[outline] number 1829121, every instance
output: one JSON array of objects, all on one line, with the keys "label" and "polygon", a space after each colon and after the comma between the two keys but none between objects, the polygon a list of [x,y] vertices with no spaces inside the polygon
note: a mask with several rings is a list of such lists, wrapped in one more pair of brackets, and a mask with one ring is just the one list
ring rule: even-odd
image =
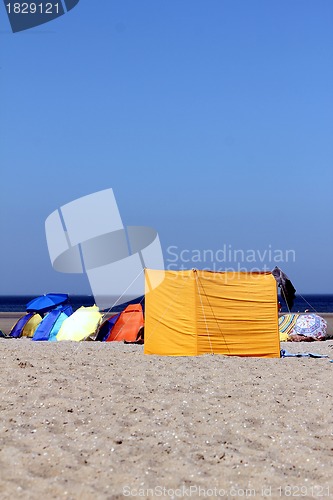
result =
[{"label": "number 1829121", "polygon": [[44,4],[43,3],[27,2],[20,3],[16,2],[8,3],[7,2],[6,7],[9,14],[59,14],[60,10],[59,3],[53,3],[49,2]]}]

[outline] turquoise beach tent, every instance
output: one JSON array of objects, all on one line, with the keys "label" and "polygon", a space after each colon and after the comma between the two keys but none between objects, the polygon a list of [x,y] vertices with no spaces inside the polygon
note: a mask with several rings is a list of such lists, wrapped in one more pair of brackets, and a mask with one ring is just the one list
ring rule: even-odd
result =
[{"label": "turquoise beach tent", "polygon": [[48,341],[52,341],[55,342],[57,341],[57,335],[63,323],[69,316],[63,312],[62,311],[55,323],[50,333]]}]

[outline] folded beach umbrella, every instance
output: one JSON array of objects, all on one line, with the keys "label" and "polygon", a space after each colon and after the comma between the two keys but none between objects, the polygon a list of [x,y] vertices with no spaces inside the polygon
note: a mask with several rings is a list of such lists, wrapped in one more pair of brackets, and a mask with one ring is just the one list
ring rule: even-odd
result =
[{"label": "folded beach umbrella", "polygon": [[38,297],[32,300],[27,304],[26,308],[27,312],[39,312],[43,313],[53,309],[58,306],[67,302],[69,298],[68,294],[56,293],[50,293]]},{"label": "folded beach umbrella", "polygon": [[82,341],[95,334],[98,328],[102,318],[102,314],[99,312],[99,308],[96,306],[86,307],[82,306],[77,310],[63,322],[56,337],[58,341],[66,340],[77,341]]},{"label": "folded beach umbrella", "polygon": [[292,309],[294,302],[296,290],[287,275],[283,273],[281,269],[276,266],[272,271],[272,274],[276,280],[279,287],[281,291],[281,295],[283,299],[286,303],[289,311]]}]

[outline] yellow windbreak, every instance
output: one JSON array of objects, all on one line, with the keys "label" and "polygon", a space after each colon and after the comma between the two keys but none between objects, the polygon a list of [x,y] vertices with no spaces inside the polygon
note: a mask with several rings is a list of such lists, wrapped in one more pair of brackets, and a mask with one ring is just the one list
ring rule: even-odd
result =
[{"label": "yellow windbreak", "polygon": [[280,353],[278,327],[277,296],[276,279],[269,273],[216,273],[201,271],[193,271],[197,284],[197,313],[198,335],[198,354],[213,352],[227,355],[250,356],[279,357]]},{"label": "yellow windbreak", "polygon": [[[145,344],[144,353],[149,354],[172,355],[193,355],[209,353],[244,356],[280,357],[278,325],[276,281],[270,273],[217,273],[205,271],[164,271],[146,270],[145,327]],[[151,284],[158,283],[156,287]]]},{"label": "yellow windbreak", "polygon": [[181,271],[177,272],[169,271],[158,271],[145,269],[145,276],[146,288],[145,293],[145,317],[144,350],[145,354],[153,354],[181,356],[186,355],[197,355],[197,341],[196,322],[195,299],[195,284],[192,271]]}]

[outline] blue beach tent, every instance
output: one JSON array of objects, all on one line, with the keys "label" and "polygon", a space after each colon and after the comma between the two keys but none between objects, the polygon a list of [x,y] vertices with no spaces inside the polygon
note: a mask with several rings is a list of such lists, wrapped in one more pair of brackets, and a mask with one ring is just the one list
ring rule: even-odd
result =
[{"label": "blue beach tent", "polygon": [[68,305],[64,307],[61,306],[51,311],[46,315],[38,326],[34,334],[33,339],[35,341],[57,341],[56,336],[64,320],[68,318],[73,312],[72,307]]},{"label": "blue beach tent", "polygon": [[13,327],[10,333],[10,337],[17,338],[21,337],[22,331],[27,322],[31,319],[34,314],[35,313],[29,313],[27,314],[26,314],[19,319]]}]

